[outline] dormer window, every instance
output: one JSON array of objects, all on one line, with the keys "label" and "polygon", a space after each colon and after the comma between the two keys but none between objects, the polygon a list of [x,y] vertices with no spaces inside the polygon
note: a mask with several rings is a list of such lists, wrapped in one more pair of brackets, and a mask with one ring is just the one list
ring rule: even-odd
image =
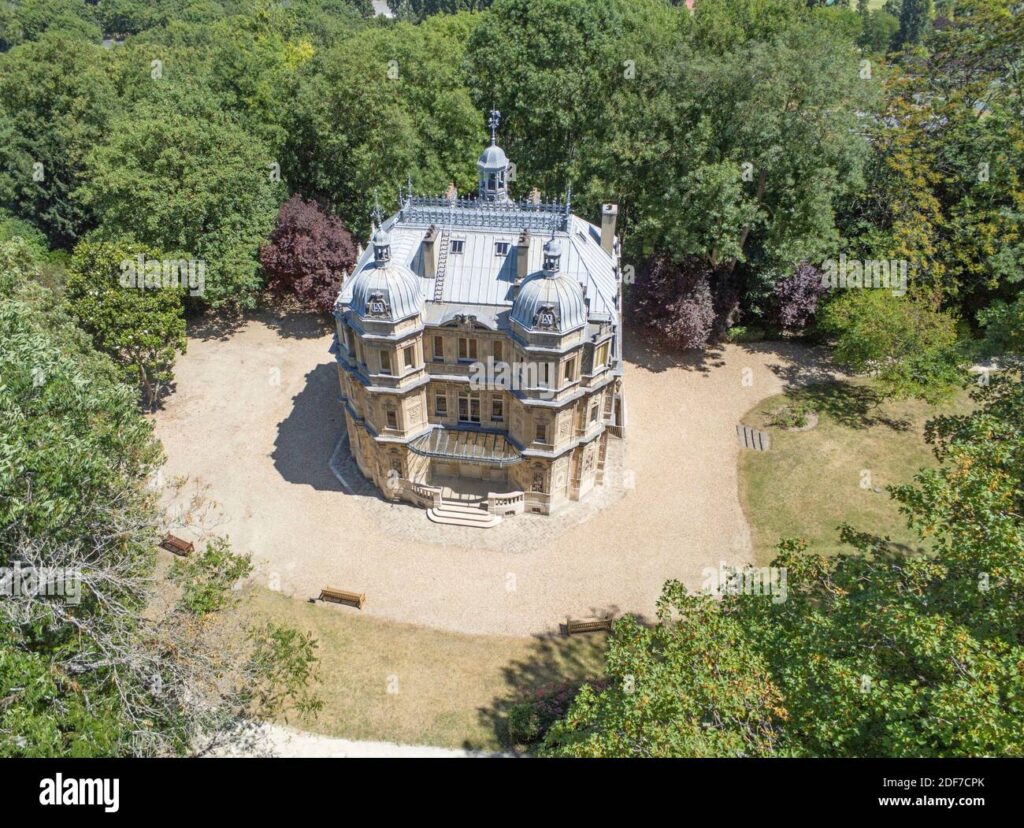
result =
[{"label": "dormer window", "polygon": [[506,241],[499,241],[495,243],[495,255],[500,257],[508,255],[510,248],[510,243]]},{"label": "dormer window", "polygon": [[453,239],[450,243],[450,252],[453,254],[462,254],[464,251],[464,240],[460,239]]}]

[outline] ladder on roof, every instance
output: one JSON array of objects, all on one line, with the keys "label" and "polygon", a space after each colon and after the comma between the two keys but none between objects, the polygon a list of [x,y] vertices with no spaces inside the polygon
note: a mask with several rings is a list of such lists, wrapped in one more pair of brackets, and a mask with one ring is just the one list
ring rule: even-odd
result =
[{"label": "ladder on roof", "polygon": [[438,302],[442,301],[447,261],[449,251],[451,232],[451,228],[448,224],[442,231],[440,239],[440,247],[438,253],[438,260],[435,272],[435,284],[433,301]]}]

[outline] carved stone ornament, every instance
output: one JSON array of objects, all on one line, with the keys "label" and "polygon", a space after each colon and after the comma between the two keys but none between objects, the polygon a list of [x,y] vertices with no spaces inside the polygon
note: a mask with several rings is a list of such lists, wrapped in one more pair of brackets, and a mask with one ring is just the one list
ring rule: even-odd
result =
[{"label": "carved stone ornament", "polygon": [[554,305],[543,305],[537,311],[533,320],[533,327],[540,330],[554,330],[558,329],[559,319],[557,311]]},{"label": "carved stone ornament", "polygon": [[391,318],[391,307],[384,292],[374,292],[369,297],[367,301],[367,316],[375,318]]}]

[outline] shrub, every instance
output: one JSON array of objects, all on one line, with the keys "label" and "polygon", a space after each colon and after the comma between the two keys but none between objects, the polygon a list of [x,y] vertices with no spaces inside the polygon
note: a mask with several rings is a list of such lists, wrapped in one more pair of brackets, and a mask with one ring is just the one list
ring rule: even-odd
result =
[{"label": "shrub", "polygon": [[775,283],[776,314],[779,323],[785,330],[798,330],[807,326],[816,315],[820,300],[826,290],[823,284],[821,270],[805,262],[797,267],[792,275]]},{"label": "shrub", "polygon": [[343,272],[351,268],[356,261],[356,251],[351,234],[337,217],[327,215],[314,201],[306,201],[294,194],[280,209],[275,227],[268,241],[260,249],[260,260],[269,278],[268,285],[277,294],[293,294],[310,309],[329,313],[340,289]]},{"label": "shrub", "polygon": [[667,255],[656,255],[649,260],[631,293],[633,314],[639,323],[653,331],[671,344],[681,348],[703,350],[710,342],[715,322],[715,310],[711,287],[712,271],[703,261],[695,257],[687,257],[680,263],[673,262]]}]

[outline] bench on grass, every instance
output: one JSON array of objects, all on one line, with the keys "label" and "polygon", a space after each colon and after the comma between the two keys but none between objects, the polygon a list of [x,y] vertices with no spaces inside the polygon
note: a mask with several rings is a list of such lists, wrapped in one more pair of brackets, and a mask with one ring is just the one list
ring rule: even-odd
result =
[{"label": "bench on grass", "polygon": [[318,600],[323,601],[351,605],[356,607],[361,610],[366,599],[365,594],[332,588],[322,588]]},{"label": "bench on grass", "polygon": [[603,618],[598,618],[580,619],[574,620],[570,618],[566,618],[566,634],[569,635],[594,632],[599,631],[611,631],[613,619],[610,615]]},{"label": "bench on grass", "polygon": [[191,554],[194,550],[194,544],[177,537],[172,534],[167,533],[159,544],[160,547],[177,555],[185,557]]}]

